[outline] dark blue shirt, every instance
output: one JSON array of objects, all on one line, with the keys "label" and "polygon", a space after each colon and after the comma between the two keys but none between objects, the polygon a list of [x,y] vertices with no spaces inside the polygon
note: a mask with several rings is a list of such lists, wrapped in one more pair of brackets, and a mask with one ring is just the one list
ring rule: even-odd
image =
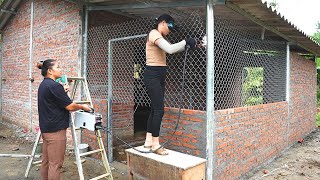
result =
[{"label": "dark blue shirt", "polygon": [[55,82],[52,78],[44,78],[39,87],[38,92],[38,105],[39,121],[40,129],[42,133],[46,133],[55,132],[69,127],[69,111],[64,108],[71,104],[72,100],[68,96],[63,87],[60,83]]}]

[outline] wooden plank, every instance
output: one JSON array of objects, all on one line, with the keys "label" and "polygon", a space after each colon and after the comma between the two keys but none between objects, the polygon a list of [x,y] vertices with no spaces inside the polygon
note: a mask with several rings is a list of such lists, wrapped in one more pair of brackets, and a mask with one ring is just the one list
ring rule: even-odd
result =
[{"label": "wooden plank", "polygon": [[[0,157],[4,157],[19,158],[27,158],[25,157],[30,158],[31,156],[31,155],[17,154],[0,154]],[[40,158],[40,155],[34,155],[35,158]]]},{"label": "wooden plank", "polygon": [[79,154],[79,156],[84,156],[92,154],[103,151],[102,149],[98,149],[96,150],[95,150],[83,153]]},{"label": "wooden plank", "polygon": [[91,179],[89,180],[98,180],[103,178],[106,177],[110,176],[110,174],[108,173],[101,175]]}]

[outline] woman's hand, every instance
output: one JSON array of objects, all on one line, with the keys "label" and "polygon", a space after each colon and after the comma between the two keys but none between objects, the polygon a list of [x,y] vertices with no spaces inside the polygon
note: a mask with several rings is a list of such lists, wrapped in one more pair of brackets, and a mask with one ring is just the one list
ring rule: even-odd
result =
[{"label": "woman's hand", "polygon": [[82,104],[82,109],[87,112],[91,112],[92,110],[92,109],[89,105],[85,104],[83,106]]},{"label": "woman's hand", "polygon": [[191,38],[189,38],[185,40],[187,45],[192,49],[195,48],[197,43],[195,39]]}]

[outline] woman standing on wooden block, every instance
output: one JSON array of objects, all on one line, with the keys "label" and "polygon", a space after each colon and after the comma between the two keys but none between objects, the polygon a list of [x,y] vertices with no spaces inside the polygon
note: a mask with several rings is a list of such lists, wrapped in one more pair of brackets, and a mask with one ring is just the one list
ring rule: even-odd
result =
[{"label": "woman standing on wooden block", "polygon": [[192,38],[188,38],[177,43],[173,44],[169,43],[165,38],[171,31],[175,29],[174,19],[170,15],[164,14],[156,19],[156,27],[150,31],[147,38],[146,47],[146,67],[143,80],[147,90],[149,96],[151,100],[151,110],[149,118],[148,117],[146,139],[143,147],[150,149],[155,153],[161,155],[166,155],[169,153],[159,144],[159,134],[161,123],[164,113],[164,103],[165,85],[165,81],[167,70],[166,53],[171,54],[184,51],[187,46],[193,49],[196,45],[196,41]]}]

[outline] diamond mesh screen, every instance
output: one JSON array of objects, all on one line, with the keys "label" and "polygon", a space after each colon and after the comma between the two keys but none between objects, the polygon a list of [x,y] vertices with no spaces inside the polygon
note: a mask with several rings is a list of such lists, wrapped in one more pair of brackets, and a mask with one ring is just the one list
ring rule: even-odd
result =
[{"label": "diamond mesh screen", "polygon": [[[150,100],[147,94],[142,80],[145,67],[145,49],[146,37],[126,40],[116,40],[111,43],[112,48],[113,98],[113,102],[125,103],[132,104],[133,101],[136,105],[146,106],[150,106]],[[90,91],[94,97],[107,98],[108,72],[108,39],[133,36],[134,35],[146,34],[153,28],[153,20],[149,19],[140,19],[115,25],[103,26],[89,29],[88,48],[87,78],[90,85]],[[206,53],[205,48],[189,51],[186,60],[186,65],[185,84],[184,88],[185,94],[183,95],[182,108],[193,109],[205,109],[206,73],[205,69],[206,63]],[[165,106],[174,107],[179,107],[179,94],[181,91],[181,87],[183,63],[185,58],[185,53],[181,52],[173,55],[167,55],[168,71],[166,83]],[[173,43],[178,42],[189,37],[199,38],[205,34],[205,25],[200,17],[194,13],[186,19],[177,19],[180,30],[169,35],[168,40]]]},{"label": "diamond mesh screen", "polygon": [[[273,41],[270,39],[261,40],[261,32],[246,26],[240,21],[226,19],[222,16],[215,16],[215,85],[214,89],[215,97],[215,109],[222,109],[276,102],[285,100],[286,80],[286,47],[285,42]],[[150,101],[148,97],[142,80],[145,63],[145,36],[127,40],[120,40],[112,42],[112,59],[113,67],[112,71],[113,75],[113,102],[118,102],[146,106],[150,106]],[[87,77],[91,93],[93,98],[107,99],[108,73],[108,40],[116,38],[127,37],[135,35],[147,34],[153,28],[153,20],[149,19],[139,19],[117,24],[96,27],[89,29],[88,38],[88,48]],[[206,110],[206,49],[202,48],[189,51],[186,60],[186,68],[184,92],[182,96],[182,103],[181,108],[189,109]],[[179,107],[179,95],[181,91],[182,71],[185,56],[184,52],[171,55],[167,55],[168,71],[166,83],[165,106],[174,107]],[[168,40],[172,43],[178,42],[186,38],[191,37],[199,39],[205,35],[205,18],[199,15],[201,12],[196,12],[185,18],[181,18],[176,20],[180,30],[169,35]]]},{"label": "diamond mesh screen", "polygon": [[282,101],[285,101],[286,85],[286,46],[285,42],[274,41],[266,39],[261,40],[261,36],[262,28],[258,29],[242,24],[242,21],[228,20],[216,15],[215,20],[215,94],[215,109],[222,109],[263,104]]}]

